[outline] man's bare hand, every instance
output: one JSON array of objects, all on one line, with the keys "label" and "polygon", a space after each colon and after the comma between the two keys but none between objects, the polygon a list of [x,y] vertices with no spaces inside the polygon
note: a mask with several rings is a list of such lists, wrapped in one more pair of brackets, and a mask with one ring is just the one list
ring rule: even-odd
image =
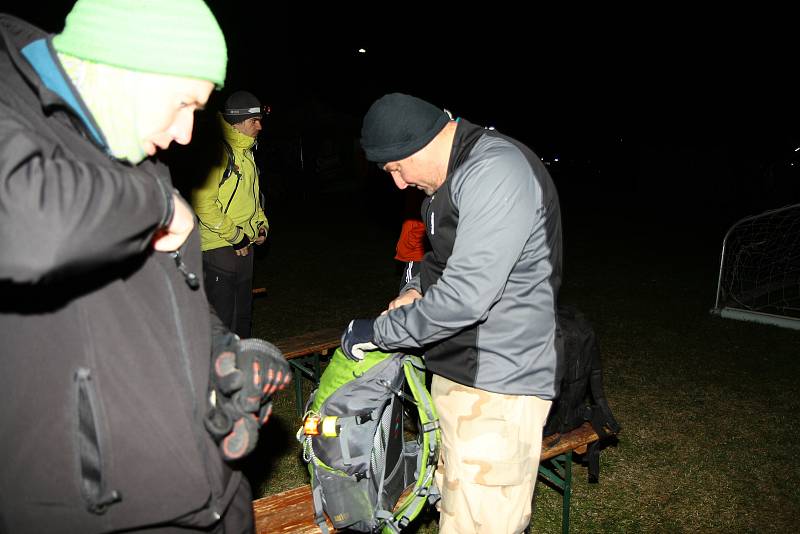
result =
[{"label": "man's bare hand", "polygon": [[156,251],[165,252],[171,252],[176,250],[182,246],[189,236],[194,227],[194,213],[182,197],[178,193],[173,193],[174,211],[172,219],[167,227],[157,232],[153,239],[153,246]]},{"label": "man's bare hand", "polygon": [[389,311],[401,306],[409,304],[423,297],[418,291],[414,289],[410,289],[399,296],[395,299],[390,302],[387,310],[382,313],[381,315],[385,314]]}]

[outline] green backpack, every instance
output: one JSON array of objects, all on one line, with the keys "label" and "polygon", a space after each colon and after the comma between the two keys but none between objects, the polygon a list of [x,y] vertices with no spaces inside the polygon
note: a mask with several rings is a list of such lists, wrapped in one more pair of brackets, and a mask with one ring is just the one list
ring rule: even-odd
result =
[{"label": "green backpack", "polygon": [[418,356],[369,352],[361,362],[350,361],[338,348],[306,405],[306,418],[296,437],[303,445],[303,456],[310,470],[316,521],[324,533],[328,532],[323,513],[327,513],[335,528],[364,532],[396,533],[402,529],[423,510],[426,503],[434,503],[440,498],[433,480],[441,441],[438,418],[425,382],[424,364]]}]

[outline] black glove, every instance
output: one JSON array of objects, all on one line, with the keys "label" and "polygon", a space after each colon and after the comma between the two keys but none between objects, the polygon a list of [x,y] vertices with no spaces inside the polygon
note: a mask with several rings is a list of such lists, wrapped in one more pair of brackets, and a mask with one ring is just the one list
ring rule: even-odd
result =
[{"label": "black glove", "polygon": [[[233,250],[239,250],[246,247],[250,245],[251,242],[248,236],[245,234],[242,240],[238,243],[232,245]],[[242,227],[237,227],[238,229],[243,231]]]},{"label": "black glove", "polygon": [[257,440],[259,427],[267,421],[271,413],[271,397],[276,391],[284,389],[291,380],[291,372],[288,364],[279,349],[265,341],[253,338],[240,340],[232,333],[215,337],[213,348],[211,407],[205,419],[206,427],[219,444],[224,457],[229,460],[239,459],[253,450]]},{"label": "black glove", "polygon": [[374,343],[373,339],[374,335],[373,333],[374,319],[354,319],[349,324],[342,335],[341,342],[341,349],[350,360],[359,361],[363,360],[365,351],[372,351],[378,348]]},{"label": "black glove", "polygon": [[[216,399],[212,401],[213,405],[209,410],[204,421],[206,428],[218,444],[224,459],[230,461],[241,459],[254,450],[258,439],[261,413],[257,416],[250,413],[244,413],[236,407],[231,399],[222,395],[217,395]],[[271,402],[266,402],[262,408],[264,419],[268,418],[272,407]]]}]

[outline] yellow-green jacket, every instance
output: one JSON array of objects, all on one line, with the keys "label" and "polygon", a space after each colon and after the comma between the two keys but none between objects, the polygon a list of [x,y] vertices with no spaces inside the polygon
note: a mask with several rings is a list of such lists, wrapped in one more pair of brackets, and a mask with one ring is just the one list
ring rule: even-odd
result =
[{"label": "yellow-green jacket", "polygon": [[239,244],[247,236],[251,242],[258,236],[260,228],[268,232],[269,225],[261,204],[257,170],[252,151],[256,140],[239,132],[218,115],[224,138],[232,149],[235,164],[234,171],[223,180],[228,164],[228,157],[222,143],[219,147],[219,157],[215,166],[211,168],[202,184],[191,193],[192,203],[200,221],[201,246],[203,251]]}]

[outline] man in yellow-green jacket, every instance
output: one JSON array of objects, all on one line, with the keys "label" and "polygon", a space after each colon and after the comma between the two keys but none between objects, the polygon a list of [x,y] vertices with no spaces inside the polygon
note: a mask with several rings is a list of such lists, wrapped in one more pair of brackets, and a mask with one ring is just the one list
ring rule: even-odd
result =
[{"label": "man in yellow-green jacket", "polygon": [[258,175],[253,153],[257,145],[257,137],[262,128],[263,109],[258,99],[248,91],[236,91],[228,97],[219,116],[222,135],[217,163],[209,172],[201,186],[192,192],[192,203],[199,218],[204,271],[204,283],[209,302],[227,327],[242,338],[250,337],[251,325],[253,261],[252,246],[264,244],[269,226],[261,204]]}]

